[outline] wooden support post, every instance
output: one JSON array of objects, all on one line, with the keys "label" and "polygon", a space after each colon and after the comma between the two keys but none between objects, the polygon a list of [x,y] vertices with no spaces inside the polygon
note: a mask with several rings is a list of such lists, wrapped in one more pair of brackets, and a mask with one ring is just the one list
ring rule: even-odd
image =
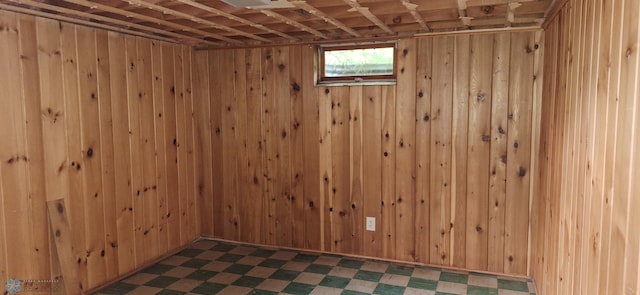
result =
[{"label": "wooden support post", "polygon": [[73,253],[71,241],[71,229],[68,220],[64,203],[64,199],[59,199],[57,200],[52,200],[47,202],[51,231],[55,241],[55,246],[58,256],[64,285],[66,294],[84,294],[83,287],[81,283],[77,272],[73,265],[75,259]]}]

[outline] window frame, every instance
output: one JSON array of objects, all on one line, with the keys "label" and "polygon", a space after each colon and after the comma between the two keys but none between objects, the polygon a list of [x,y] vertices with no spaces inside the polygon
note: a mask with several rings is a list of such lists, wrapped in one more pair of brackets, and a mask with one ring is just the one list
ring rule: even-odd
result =
[{"label": "window frame", "polygon": [[[395,84],[397,79],[397,42],[382,42],[378,43],[347,44],[335,45],[322,45],[318,46],[317,51],[318,56],[317,60],[318,64],[317,75],[317,85],[343,85],[347,84],[372,85],[378,85]],[[393,59],[392,74],[388,75],[364,75],[360,76],[356,75],[333,77],[327,77],[325,71],[325,52],[330,51],[369,49],[373,49],[376,48],[393,48]]]}]

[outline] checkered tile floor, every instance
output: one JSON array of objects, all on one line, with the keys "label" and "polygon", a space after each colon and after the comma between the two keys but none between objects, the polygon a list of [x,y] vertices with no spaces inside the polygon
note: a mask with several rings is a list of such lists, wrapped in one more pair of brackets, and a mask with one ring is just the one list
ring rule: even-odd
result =
[{"label": "checkered tile floor", "polygon": [[533,284],[530,280],[455,271],[430,267],[397,264],[381,261],[358,259],[335,255],[317,254],[207,240],[200,240],[191,247],[167,259],[102,290],[96,294],[283,294],[457,294],[534,295],[535,291]]}]

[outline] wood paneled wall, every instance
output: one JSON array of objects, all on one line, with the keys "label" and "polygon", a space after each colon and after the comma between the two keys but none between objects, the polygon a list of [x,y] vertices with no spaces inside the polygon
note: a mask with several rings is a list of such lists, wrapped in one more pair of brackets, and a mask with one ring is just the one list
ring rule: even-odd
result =
[{"label": "wood paneled wall", "polygon": [[82,279],[82,286],[86,290],[131,271],[195,239],[200,234],[196,195],[191,86],[191,48],[153,41],[0,10],[0,141],[0,282],[12,278],[27,280],[45,280],[57,273],[57,257],[50,239],[45,201],[65,198],[73,237],[74,262]]},{"label": "wood paneled wall", "polygon": [[[314,87],[314,47],[302,46],[228,50],[198,51],[194,53],[194,91],[195,99],[197,172],[203,234],[232,240],[370,256],[524,275],[528,272],[531,188],[538,136],[542,79],[542,32],[528,32],[400,40],[398,44],[398,80],[395,86]],[[376,232],[365,231],[365,216],[377,217]]]},{"label": "wood paneled wall", "polygon": [[635,0],[589,1],[569,0],[550,22],[546,30],[546,60],[541,133],[540,168],[536,188],[540,197],[533,211],[537,225],[533,226],[532,273],[541,294],[639,294],[640,210],[640,122],[639,28],[640,2]]}]

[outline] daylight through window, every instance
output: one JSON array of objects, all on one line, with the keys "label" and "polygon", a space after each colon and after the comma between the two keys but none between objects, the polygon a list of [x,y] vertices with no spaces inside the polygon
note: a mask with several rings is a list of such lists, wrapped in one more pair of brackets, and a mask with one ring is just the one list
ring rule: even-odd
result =
[{"label": "daylight through window", "polygon": [[395,77],[395,44],[372,44],[368,45],[349,46],[331,47],[320,47],[320,82],[341,82],[356,83],[366,81],[394,81]]}]

